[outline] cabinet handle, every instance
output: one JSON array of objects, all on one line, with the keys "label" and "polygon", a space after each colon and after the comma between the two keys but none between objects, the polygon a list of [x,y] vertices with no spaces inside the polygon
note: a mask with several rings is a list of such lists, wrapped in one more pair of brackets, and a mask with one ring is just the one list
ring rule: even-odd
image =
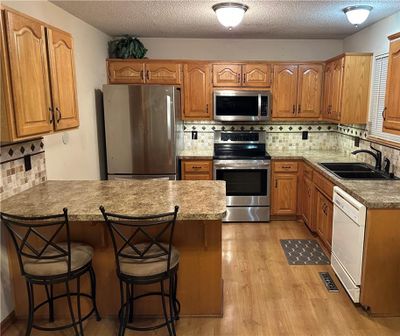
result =
[{"label": "cabinet handle", "polygon": [[57,123],[59,123],[62,117],[62,115],[60,110],[57,106],[56,108],[56,112],[58,113]]},{"label": "cabinet handle", "polygon": [[383,120],[386,120],[386,111],[387,107],[384,107],[383,112],[382,110],[382,114]]},{"label": "cabinet handle", "polygon": [[49,119],[49,123],[52,124],[53,122],[53,110],[50,106],[48,109],[49,110],[49,114],[50,118]]},{"label": "cabinet handle", "polygon": [[208,104],[206,104],[206,114],[208,114]]},{"label": "cabinet handle", "polygon": [[292,111],[293,114],[295,114],[295,107],[296,109],[295,104],[293,104]]},{"label": "cabinet handle", "polygon": [[331,114],[332,110],[332,105],[329,105],[328,110],[328,114]]},{"label": "cabinet handle", "polygon": [[301,104],[299,104],[298,107],[298,114],[302,113],[301,112]]},{"label": "cabinet handle", "polygon": [[144,77],[144,72],[142,69],[140,72],[140,76],[141,80],[142,80],[146,79]]},{"label": "cabinet handle", "polygon": [[237,74],[237,82],[240,83],[241,79],[241,74]]},{"label": "cabinet handle", "polygon": [[246,83],[246,74],[244,74],[243,77],[243,83]]},{"label": "cabinet handle", "polygon": [[192,169],[200,169],[203,167],[199,166],[192,166]]},{"label": "cabinet handle", "polygon": [[282,166],[283,169],[289,169],[293,167],[290,166]]},{"label": "cabinet handle", "polygon": [[275,180],[275,188],[279,187],[278,186],[278,183],[277,182],[279,181]]},{"label": "cabinet handle", "polygon": [[150,71],[148,70],[147,69],[146,74],[147,80],[150,80]]}]

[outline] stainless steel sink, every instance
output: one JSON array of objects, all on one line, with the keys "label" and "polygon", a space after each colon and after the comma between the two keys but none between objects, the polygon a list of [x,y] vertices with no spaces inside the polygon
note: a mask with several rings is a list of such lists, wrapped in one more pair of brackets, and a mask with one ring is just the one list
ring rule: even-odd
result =
[{"label": "stainless steel sink", "polygon": [[363,163],[320,163],[321,167],[322,166],[337,176],[344,179],[349,179],[378,180],[382,180],[399,179],[397,178],[392,178],[388,175],[381,171],[376,170],[371,166],[367,164]]}]

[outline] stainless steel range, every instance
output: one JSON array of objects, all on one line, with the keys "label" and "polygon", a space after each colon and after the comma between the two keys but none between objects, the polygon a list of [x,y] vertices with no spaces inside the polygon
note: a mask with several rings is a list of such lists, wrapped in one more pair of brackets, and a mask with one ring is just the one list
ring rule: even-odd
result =
[{"label": "stainless steel range", "polygon": [[271,157],[266,153],[265,136],[265,132],[250,131],[252,132],[222,131],[215,132],[214,149],[214,179],[226,181],[227,205],[227,214],[224,219],[224,222],[264,222],[270,220],[270,191],[271,165],[270,161]]}]

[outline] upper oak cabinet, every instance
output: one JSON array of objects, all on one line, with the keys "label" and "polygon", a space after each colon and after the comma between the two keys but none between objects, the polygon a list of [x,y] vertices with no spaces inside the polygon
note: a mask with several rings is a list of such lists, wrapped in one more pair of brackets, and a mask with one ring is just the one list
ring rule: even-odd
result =
[{"label": "upper oak cabinet", "polygon": [[193,119],[211,119],[212,115],[211,110],[211,68],[209,64],[205,63],[199,63],[196,62],[184,64],[184,107],[183,118],[188,120]]},{"label": "upper oak cabinet", "polygon": [[245,64],[237,63],[225,64],[213,64],[213,87],[231,87],[268,88],[271,84],[271,80],[270,65],[263,63],[247,63]]},{"label": "upper oak cabinet", "polygon": [[110,84],[160,84],[179,85],[182,81],[182,68],[181,64],[173,62],[153,62],[140,60],[140,61],[128,59],[127,60],[107,59],[108,69],[108,79]]},{"label": "upper oak cabinet", "polygon": [[73,41],[70,34],[54,29],[48,28],[48,41],[47,39],[49,53],[51,82],[53,102],[55,125],[56,130],[71,128],[79,126],[79,119],[77,101],[77,95],[75,81],[75,70],[73,52]]},{"label": "upper oak cabinet", "polygon": [[300,118],[310,118],[319,119],[321,108],[321,96],[323,68],[322,64],[278,64],[274,65],[273,96],[273,108],[272,117],[277,119]]},{"label": "upper oak cabinet", "polygon": [[389,59],[387,81],[386,87],[385,108],[383,112],[383,128],[384,132],[387,132],[400,135],[400,31],[399,33],[389,36],[389,40],[391,40],[389,54]]},{"label": "upper oak cabinet", "polygon": [[1,11],[1,60],[2,90],[1,119],[2,125],[1,142],[9,142],[41,135],[57,130],[79,126],[78,109],[77,109],[72,39],[70,35],[50,27],[46,24],[12,10],[5,9]]},{"label": "upper oak cabinet", "polygon": [[323,110],[322,116],[324,120],[340,123],[349,124],[366,124],[368,117],[370,82],[372,54],[368,53],[346,53],[327,61],[325,72],[324,97]]}]

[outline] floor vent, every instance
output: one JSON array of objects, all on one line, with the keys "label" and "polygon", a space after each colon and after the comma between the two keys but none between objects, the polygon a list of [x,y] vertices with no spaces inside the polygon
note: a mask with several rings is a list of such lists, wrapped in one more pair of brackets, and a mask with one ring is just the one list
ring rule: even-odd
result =
[{"label": "floor vent", "polygon": [[339,292],[338,288],[335,283],[331,276],[328,272],[319,272],[321,278],[326,287],[329,292]]}]

